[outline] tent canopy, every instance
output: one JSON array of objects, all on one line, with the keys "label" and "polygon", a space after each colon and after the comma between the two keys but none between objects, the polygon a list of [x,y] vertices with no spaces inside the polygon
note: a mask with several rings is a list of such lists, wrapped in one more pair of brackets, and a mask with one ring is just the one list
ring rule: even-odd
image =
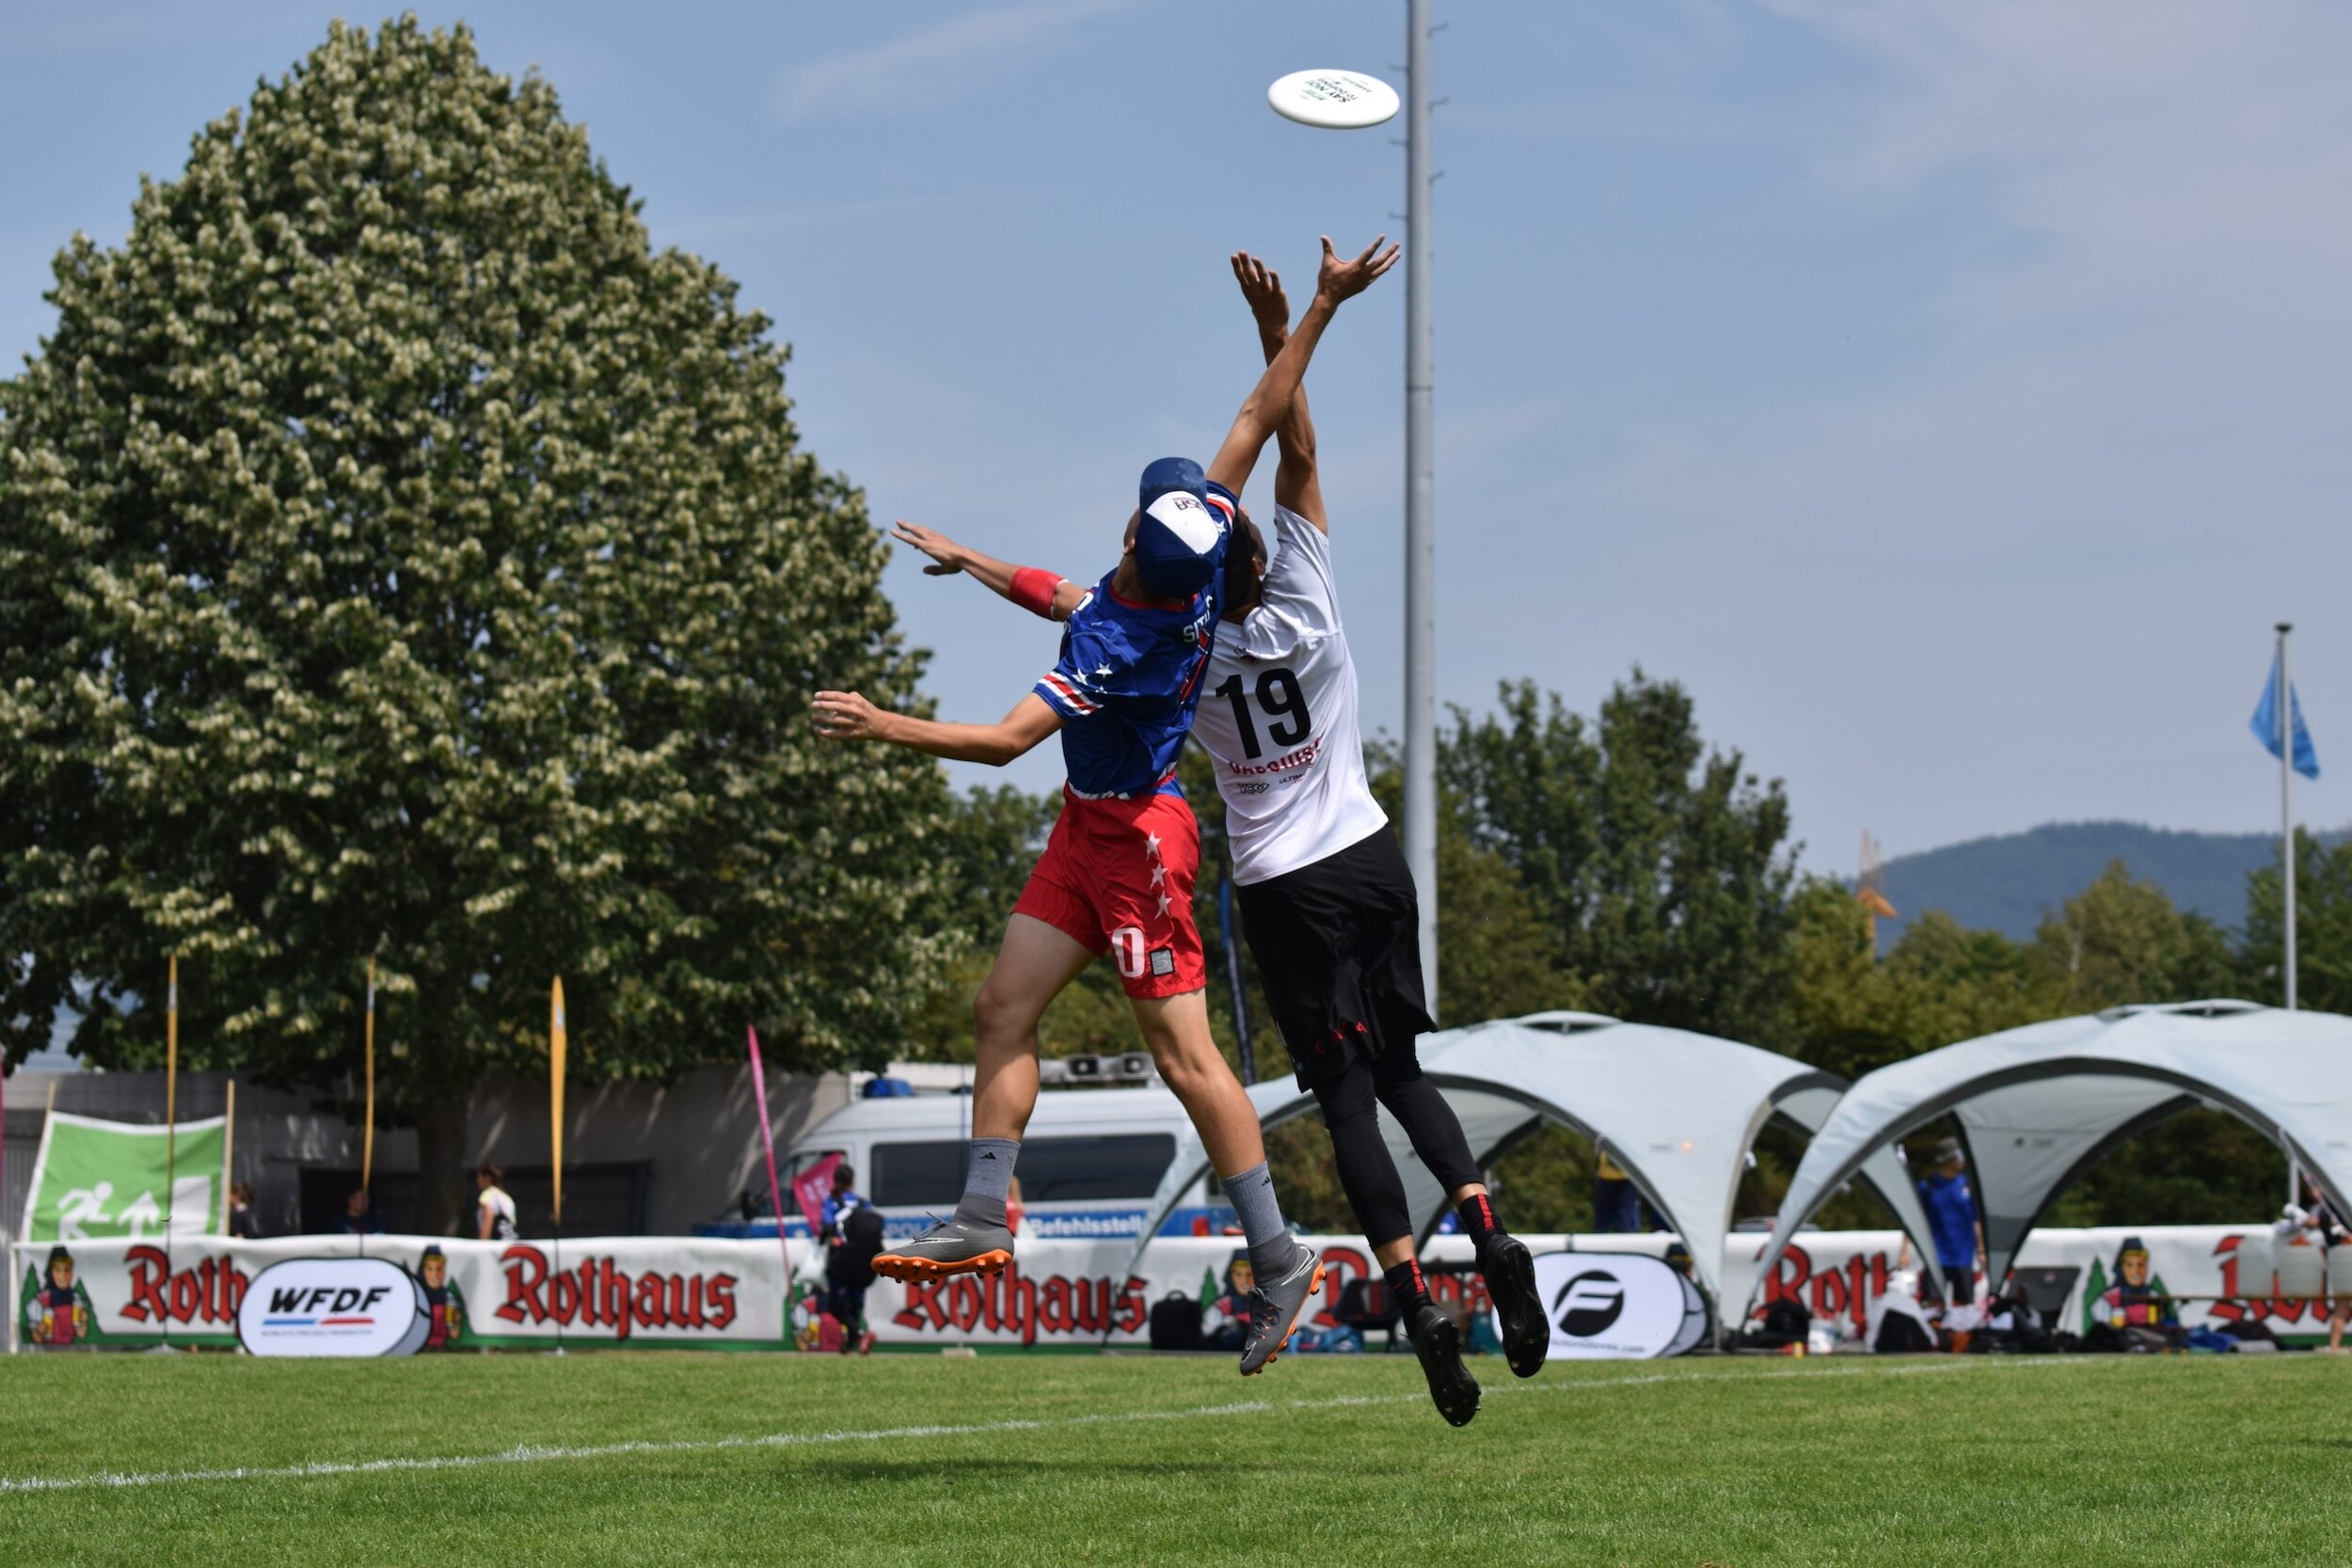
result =
[{"label": "tent canopy", "polygon": [[2287,1148],[2341,1205],[2352,1187],[2352,1018],[2223,1000],[2126,1008],[2033,1024],[1959,1043],[1872,1072],[1851,1086],[1809,1147],[1784,1201],[1764,1264],[1768,1271],[1788,1236],[1840,1184],[1912,1130],[1950,1112],[1963,1128],[1985,1234],[1987,1276],[1996,1282],[2006,1275],[2029,1231],[2063,1190],[2122,1140],[2173,1114],[2203,1104],[2236,1115]]},{"label": "tent canopy", "polygon": [[[1844,1082],[1789,1058],[1730,1041],[1679,1030],[1625,1023],[1596,1014],[1554,1012],[1485,1023],[1424,1037],[1420,1052],[1425,1074],[1460,1117],[1473,1156],[1482,1167],[1547,1120],[1564,1125],[1602,1146],[1687,1245],[1708,1296],[1719,1299],[1724,1253],[1740,1176],[1756,1134],[1775,1117],[1809,1135],[1830,1113]],[[1445,1211],[1447,1195],[1413,1154],[1403,1132],[1383,1110],[1380,1130],[1405,1180],[1416,1237],[1426,1237]],[[1890,1150],[1858,1167],[1925,1250],[1928,1228],[1915,1195]],[[1209,1170],[1196,1134],[1187,1136],[1163,1181],[1136,1246],[1137,1258],[1184,1192]],[[1253,1085],[1248,1091],[1263,1126],[1269,1128],[1315,1109],[1313,1098],[1286,1080]]]}]

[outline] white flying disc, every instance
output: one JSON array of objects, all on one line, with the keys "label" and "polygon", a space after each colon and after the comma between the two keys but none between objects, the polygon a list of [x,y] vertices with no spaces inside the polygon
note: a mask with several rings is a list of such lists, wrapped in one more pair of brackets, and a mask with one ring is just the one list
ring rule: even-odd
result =
[{"label": "white flying disc", "polygon": [[1278,79],[1268,89],[1268,103],[1277,113],[1295,121],[1318,128],[1353,130],[1383,124],[1399,111],[1400,102],[1397,92],[1382,80],[1358,72],[1339,70],[1312,70],[1295,72]]}]

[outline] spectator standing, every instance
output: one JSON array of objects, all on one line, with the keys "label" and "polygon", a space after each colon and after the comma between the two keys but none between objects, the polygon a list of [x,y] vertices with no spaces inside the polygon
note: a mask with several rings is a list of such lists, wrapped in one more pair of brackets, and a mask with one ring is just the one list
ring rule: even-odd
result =
[{"label": "spectator standing", "polygon": [[[2314,1178],[2305,1175],[2306,1211],[2303,1226],[2317,1232],[2318,1245],[2330,1249],[2345,1242],[2348,1232],[2343,1216],[2339,1215]],[[2328,1323],[2328,1354],[2341,1354],[2346,1326],[2352,1323],[2352,1280],[2331,1279],[2328,1283],[2335,1293]]]},{"label": "spectator standing", "polygon": [[385,1227],[380,1217],[373,1210],[371,1196],[365,1188],[356,1188],[348,1195],[344,1213],[337,1219],[333,1227],[334,1233],[358,1235],[384,1234]]},{"label": "spectator standing", "polygon": [[1597,1160],[1593,1186],[1594,1230],[1597,1233],[1634,1233],[1642,1229],[1640,1198],[1636,1185],[1611,1158],[1605,1147],[1597,1150]]},{"label": "spectator standing", "polygon": [[1927,1213],[1940,1268],[1945,1277],[1947,1304],[1953,1305],[1973,1301],[1976,1263],[1982,1247],[1982,1233],[1973,1191],[1965,1172],[1965,1158],[1959,1139],[1947,1136],[1935,1146],[1931,1171],[1915,1185]]},{"label": "spectator standing", "polygon": [[255,1190],[246,1182],[234,1182],[230,1189],[230,1208],[227,1224],[227,1234],[233,1239],[252,1240],[260,1237],[258,1218],[253,1208]]},{"label": "spectator standing", "polygon": [[496,1164],[485,1163],[475,1172],[478,1189],[477,1207],[477,1238],[484,1241],[512,1241],[518,1238],[516,1205],[512,1197],[502,1189],[503,1167]]},{"label": "spectator standing", "polygon": [[855,1169],[845,1162],[834,1166],[830,1192],[822,1207],[819,1237],[826,1248],[827,1287],[826,1310],[842,1327],[842,1353],[869,1354],[875,1338],[866,1323],[866,1298],[876,1273],[871,1264],[883,1243],[883,1225],[878,1212],[854,1188]]}]

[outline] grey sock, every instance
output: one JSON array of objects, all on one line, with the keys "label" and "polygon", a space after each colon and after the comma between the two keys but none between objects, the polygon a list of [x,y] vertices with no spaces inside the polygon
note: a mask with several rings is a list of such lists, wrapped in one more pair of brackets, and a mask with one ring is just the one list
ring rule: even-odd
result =
[{"label": "grey sock", "polygon": [[959,1219],[1002,1227],[1007,1221],[1006,1202],[1018,1156],[1019,1140],[1008,1138],[974,1138],[970,1144],[966,1186],[956,1212]]},{"label": "grey sock", "polygon": [[[1261,1250],[1275,1246],[1287,1237],[1267,1163],[1262,1163],[1223,1181],[1224,1190],[1238,1216],[1254,1263],[1260,1260]],[[1277,1259],[1286,1255],[1279,1250],[1270,1255]]]}]

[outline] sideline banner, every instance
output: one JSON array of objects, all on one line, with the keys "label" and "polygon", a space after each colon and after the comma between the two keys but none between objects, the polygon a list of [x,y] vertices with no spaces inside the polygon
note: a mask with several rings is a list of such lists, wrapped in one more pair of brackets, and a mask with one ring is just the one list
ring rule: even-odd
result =
[{"label": "sideline banner", "polygon": [[[159,1237],[19,1243],[11,1250],[11,1323],[19,1347],[138,1346],[158,1342],[167,1323],[173,1343],[233,1346],[245,1295],[263,1268],[291,1259],[367,1258],[390,1260],[413,1276],[424,1298],[425,1351],[656,1346],[776,1350],[815,1343],[823,1266],[808,1241],[790,1241],[791,1280],[773,1240],[666,1237],[484,1242],[404,1236],[301,1236],[243,1242],[207,1236],[174,1239],[167,1256]],[[1147,1343],[1151,1305],[1172,1294],[1207,1305],[1233,1292],[1238,1237],[1157,1239],[1130,1274],[1131,1240],[1022,1240],[1016,1262],[994,1280],[970,1276],[914,1286],[878,1280],[866,1295],[866,1323],[883,1345],[1072,1348]],[[2019,1266],[2076,1269],[2058,1326],[2079,1334],[2103,1310],[2122,1242],[2138,1237],[2148,1255],[2146,1288],[2182,1295],[2229,1296],[2241,1289],[2234,1258],[2241,1240],[2265,1227],[2037,1231]],[[1784,1256],[1758,1304],[1793,1296],[1817,1317],[1862,1323],[1898,1266],[1899,1232],[1805,1232]],[[2180,1321],[2190,1325],[2255,1317],[2288,1339],[2324,1331],[2326,1312],[2307,1303],[2260,1299],[2183,1303]],[[1490,1308],[1465,1237],[1437,1237],[1423,1254],[1433,1294],[1482,1316]],[[1327,1263],[1327,1286],[1301,1323],[1329,1326],[1348,1283],[1378,1274],[1361,1239],[1306,1238]],[[1525,1237],[1537,1253],[1660,1255],[1669,1236]],[[1743,1298],[1763,1238],[1740,1233],[1726,1244],[1727,1291]],[[1593,1307],[1593,1287],[1560,1309]],[[1549,1263],[1564,1288],[1580,1271]]]},{"label": "sideline banner", "polygon": [[173,1241],[216,1233],[225,1228],[226,1118],[218,1117],[178,1124],[174,1180],[166,1194],[167,1126],[129,1124],[54,1112],[46,1119],[19,1234],[26,1242],[71,1243],[114,1238],[136,1240],[162,1235],[167,1209]]}]

